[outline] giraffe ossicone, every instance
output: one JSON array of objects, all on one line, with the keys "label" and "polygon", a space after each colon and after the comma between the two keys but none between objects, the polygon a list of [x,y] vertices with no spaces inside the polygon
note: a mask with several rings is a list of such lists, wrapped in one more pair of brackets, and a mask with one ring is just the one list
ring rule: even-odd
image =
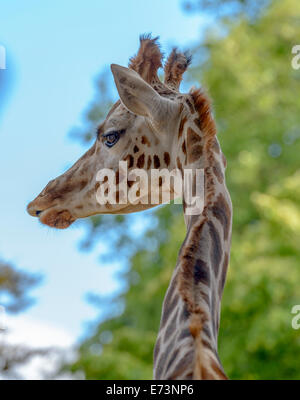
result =
[{"label": "giraffe ossicone", "polygon": [[[77,219],[97,214],[123,214],[142,211],[164,202],[164,195],[173,200],[178,198],[178,185],[159,175],[154,186],[160,190],[154,203],[151,199],[154,190],[151,184],[151,171],[179,171],[179,175],[184,176],[186,171],[193,171],[189,179],[194,194],[197,187],[202,189],[202,205],[198,212],[191,213],[187,190],[182,190],[184,216],[187,229],[186,237],[180,249],[177,262],[163,304],[159,332],[154,351],[154,379],[226,379],[218,354],[217,345],[220,315],[220,305],[229,261],[232,218],[232,205],[225,181],[226,161],[216,137],[216,129],[207,95],[200,89],[192,89],[185,94],[179,92],[180,81],[191,60],[190,56],[173,49],[164,66],[164,83],[158,78],[157,71],[162,65],[162,55],[156,38],[145,35],[140,38],[140,47],[137,55],[130,59],[129,68],[113,64],[111,68],[120,98],[114,105],[98,128],[94,144],[70,169],[50,182],[43,190],[27,207],[28,213],[49,226],[63,229],[68,227]],[[105,169],[114,172],[114,201],[101,202],[96,193],[109,194],[108,177],[98,175]],[[138,176],[137,169],[147,178],[142,184],[129,176],[132,171]],[[202,171],[202,179],[197,175],[196,170]]]}]

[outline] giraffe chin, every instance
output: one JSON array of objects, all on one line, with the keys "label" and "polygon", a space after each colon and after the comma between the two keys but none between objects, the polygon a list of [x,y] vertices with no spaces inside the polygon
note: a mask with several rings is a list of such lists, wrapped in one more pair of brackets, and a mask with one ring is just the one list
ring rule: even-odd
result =
[{"label": "giraffe chin", "polygon": [[54,228],[61,229],[65,229],[67,228],[76,220],[68,210],[64,210],[60,211],[53,209],[51,209],[51,210],[42,212],[39,219],[41,223]]}]

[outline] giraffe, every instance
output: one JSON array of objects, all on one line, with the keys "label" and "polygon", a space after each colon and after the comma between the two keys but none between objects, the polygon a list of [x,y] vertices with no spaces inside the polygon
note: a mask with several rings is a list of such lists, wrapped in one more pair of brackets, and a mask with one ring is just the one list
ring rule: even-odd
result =
[{"label": "giraffe", "polygon": [[[187,231],[163,304],[158,336],[154,349],[154,379],[160,380],[169,379],[227,379],[218,355],[218,336],[221,300],[229,261],[232,219],[232,205],[225,181],[226,160],[218,141],[209,98],[202,89],[192,88],[187,94],[180,93],[179,89],[182,78],[191,61],[189,55],[173,49],[164,66],[164,83],[158,78],[157,71],[162,65],[162,55],[156,38],[146,35],[140,37],[140,46],[136,55],[130,59],[128,68],[112,64],[111,69],[120,99],[111,108],[105,120],[98,127],[94,144],[70,169],[47,184],[40,194],[26,208],[31,216],[38,217],[41,223],[60,229],[68,228],[75,220],[97,214],[123,214],[141,211],[155,206],[149,201],[145,204],[140,201],[133,203],[126,201],[121,204],[99,204],[94,194],[106,183],[95,180],[96,172],[104,168],[115,171],[115,185],[125,184],[130,188],[133,183],[117,168],[120,160],[127,163],[128,171],[136,167],[150,173],[151,169],[178,169],[183,174],[187,168],[194,170],[198,168],[204,170],[204,206],[201,214],[189,216],[186,210],[187,203],[183,192],[183,210]],[[177,197],[172,187],[165,187],[160,179],[161,190],[169,191],[171,198]],[[120,198],[125,194],[118,190],[115,197]],[[193,187],[197,183],[193,176]]]}]

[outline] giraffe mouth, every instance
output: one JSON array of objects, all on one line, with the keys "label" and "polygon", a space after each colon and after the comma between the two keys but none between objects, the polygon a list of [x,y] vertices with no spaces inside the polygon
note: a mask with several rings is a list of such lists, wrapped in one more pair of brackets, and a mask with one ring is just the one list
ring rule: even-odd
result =
[{"label": "giraffe mouth", "polygon": [[76,220],[68,210],[61,210],[59,211],[52,208],[51,209],[47,209],[42,211],[38,214],[39,219],[41,223],[54,228],[61,229],[65,229],[67,228]]},{"label": "giraffe mouth", "polygon": [[51,207],[52,208],[45,209],[40,211],[36,211],[36,215],[41,223],[50,227],[56,228],[59,229],[65,229],[67,228],[76,220],[68,210],[57,210]]},{"label": "giraffe mouth", "polygon": [[31,202],[26,209],[31,216],[38,217],[40,222],[45,225],[55,228],[60,229],[65,229],[69,227],[76,219],[69,211],[65,209],[63,210],[59,210],[55,209],[55,206],[50,206],[52,207],[41,209],[37,209]]}]

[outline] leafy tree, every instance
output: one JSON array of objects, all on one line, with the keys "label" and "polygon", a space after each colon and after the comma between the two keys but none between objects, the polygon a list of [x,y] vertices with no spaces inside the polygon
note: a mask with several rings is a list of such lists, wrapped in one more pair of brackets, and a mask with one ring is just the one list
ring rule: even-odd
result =
[{"label": "leafy tree", "polygon": [[35,286],[40,281],[40,277],[37,275],[30,275],[22,271],[18,270],[10,264],[0,261],[0,296],[4,298],[0,303],[5,307],[6,311],[15,313],[22,311],[32,304],[34,300],[28,296],[28,291]]},{"label": "leafy tree", "polygon": [[[299,304],[300,264],[299,236],[300,232],[300,175],[299,164],[300,140],[300,73],[291,68],[291,50],[299,36],[300,3],[296,0],[274,1],[254,21],[241,15],[234,21],[225,21],[226,33],[211,29],[201,47],[193,49],[198,63],[190,72],[190,81],[201,81],[213,98],[219,138],[228,162],[227,181],[234,207],[233,239],[229,274],[222,303],[220,339],[220,355],[229,378],[238,379],[299,379],[300,332],[292,329],[292,305]],[[87,379],[128,379],[152,377],[152,352],[158,328],[162,301],[184,236],[185,228],[179,205],[169,205],[144,214],[146,227],[138,237],[127,230],[134,216],[119,217],[109,216],[94,217],[88,221],[87,244],[99,240],[103,226],[111,239],[130,257],[129,266],[122,276],[126,289],[114,299],[96,299],[98,306],[106,309],[106,315],[95,324],[94,333],[80,345],[78,359],[66,368],[72,371],[83,371]],[[196,57],[205,50],[208,57]]]},{"label": "leafy tree", "polygon": [[[34,300],[28,295],[28,291],[37,285],[40,281],[40,277],[37,275],[31,275],[17,269],[13,266],[3,261],[0,261],[0,305],[4,308],[5,312],[12,313],[17,313],[23,311],[32,304]],[[19,378],[17,368],[30,360],[33,356],[46,354],[49,351],[45,349],[32,349],[19,345],[10,345],[1,340],[1,335],[4,335],[6,327],[2,327],[2,322],[1,320],[0,331],[0,376],[4,378]]]}]

